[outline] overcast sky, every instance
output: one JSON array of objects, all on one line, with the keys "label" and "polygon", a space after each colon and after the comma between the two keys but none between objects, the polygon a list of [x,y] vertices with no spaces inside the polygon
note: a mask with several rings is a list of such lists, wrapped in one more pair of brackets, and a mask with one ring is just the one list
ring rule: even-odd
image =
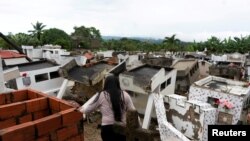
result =
[{"label": "overcast sky", "polygon": [[0,0],[0,32],[6,34],[9,32],[15,33],[22,32],[27,33],[27,31],[32,29],[31,23],[41,22],[48,26],[45,28],[51,28],[55,27],[63,30],[69,34],[73,32],[73,27],[83,25],[88,27],[93,26],[100,30],[102,35],[121,36],[134,36],[160,38],[174,34],[177,34],[177,38],[186,41],[195,41],[205,40],[212,35],[222,38],[232,36],[244,36],[250,34],[250,0]]}]

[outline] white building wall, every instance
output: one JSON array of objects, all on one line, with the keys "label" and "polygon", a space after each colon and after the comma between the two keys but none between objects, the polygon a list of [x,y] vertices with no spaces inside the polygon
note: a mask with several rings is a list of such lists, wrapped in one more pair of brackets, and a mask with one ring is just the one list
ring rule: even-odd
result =
[{"label": "white building wall", "polygon": [[[140,114],[144,114],[148,99],[150,93],[153,92],[162,94],[166,95],[174,93],[175,87],[176,76],[177,72],[175,69],[170,72],[169,71],[166,75],[164,69],[162,69],[152,78],[152,82],[151,87],[153,90],[150,92],[146,92],[143,88],[133,84],[134,79],[136,79],[136,77],[120,74],[119,77],[120,85],[123,90],[130,91],[134,93],[131,97],[134,104],[137,110]],[[168,80],[170,78],[171,78],[171,82],[170,85],[166,86],[161,92],[160,89],[160,85]],[[156,117],[155,112],[154,110],[152,116],[152,117]]]},{"label": "white building wall", "polygon": [[181,130],[178,130],[172,125],[167,121],[165,108],[164,105],[163,96],[158,94],[153,94],[155,109],[156,109],[157,119],[159,125],[159,129],[160,135],[162,141],[188,141],[190,140],[179,131]]},{"label": "white building wall", "polygon": [[[162,68],[158,73],[153,76],[151,80],[152,80],[151,87],[151,92],[155,92],[159,93],[170,94],[174,93],[176,77],[177,72],[175,69],[170,72],[166,72],[168,73],[166,75],[165,69]],[[120,74],[119,77],[120,85],[122,89],[126,90],[131,91],[142,94],[147,94],[150,92],[146,92],[142,87],[135,85],[134,84],[134,79],[136,79],[136,77],[131,76],[123,74]],[[159,86],[163,83],[167,81],[170,77],[171,78],[171,82],[170,85],[166,86],[165,89],[164,89],[160,92]]]},{"label": "white building wall", "polygon": [[123,62],[123,61],[128,59],[129,57],[129,55],[125,55],[125,56],[121,54],[118,54],[117,57],[119,61],[119,63]]},{"label": "white building wall", "polygon": [[4,81],[7,81],[20,77],[20,73],[18,67],[16,67],[8,69],[3,72],[4,76]]},{"label": "white building wall", "polygon": [[[82,66],[86,64],[87,60],[88,59],[84,56],[78,56],[74,58],[76,59],[75,60],[77,64],[77,65]],[[64,62],[64,64],[65,64],[65,63]]]},{"label": "white building wall", "polygon": [[175,90],[176,80],[177,71],[178,70],[174,69],[165,76],[167,78],[164,80],[169,80],[167,79],[171,78],[171,84],[169,85],[159,93],[166,95],[171,94],[173,94]]},{"label": "white building wall", "polygon": [[[235,124],[240,120],[244,97],[231,94],[220,92],[219,92],[205,88],[203,88],[198,86],[192,85],[189,90],[189,94],[188,98],[191,100],[196,100],[206,102],[208,101],[208,97],[221,99],[222,100],[227,100],[229,102],[233,103],[234,108],[232,110],[233,120],[232,124]],[[217,116],[216,118],[218,118]]]},{"label": "white building wall", "polygon": [[32,49],[32,58],[35,59],[43,58],[43,53],[42,49]]},{"label": "white building wall", "polygon": [[108,50],[110,51],[101,51],[96,53],[99,54],[103,54],[104,58],[108,58],[113,56],[112,55],[114,51],[112,50]]},{"label": "white building wall", "polygon": [[119,77],[120,85],[121,89],[134,92],[142,94],[147,94],[145,95],[149,94],[146,92],[145,91],[144,89],[138,86],[134,85],[134,79],[137,79],[132,76],[127,75],[123,74],[120,74]]},{"label": "white building wall", "polygon": [[137,62],[139,58],[138,57],[140,56],[136,55],[129,55],[129,56],[126,62],[126,65],[130,67],[137,65],[136,64],[135,62]]},{"label": "white building wall", "polygon": [[[17,78],[16,80],[17,84],[17,88],[20,89],[30,88],[47,93],[51,93],[59,91],[60,88],[63,82],[64,78],[60,77],[52,79],[50,79],[49,71],[50,72],[58,71],[59,67],[57,66],[55,67],[48,68],[37,70],[32,71],[28,71],[24,72],[27,73],[27,77],[30,77],[31,83],[29,86],[25,86],[23,83],[22,77]],[[38,82],[35,81],[35,76],[39,74],[45,74],[43,73],[47,73],[49,79],[44,81]]]},{"label": "white building wall", "polygon": [[[207,139],[207,132],[208,124],[215,124],[215,121],[216,109],[211,106],[210,104],[203,102],[200,101],[188,100],[188,102],[186,97],[174,94],[171,94],[164,97],[164,101],[169,104],[169,114],[172,118],[167,120],[172,122],[174,127],[180,131],[182,131],[183,134],[191,139],[199,140],[202,141],[206,141]],[[194,114],[195,113],[199,116],[195,116]]]},{"label": "white building wall", "polygon": [[203,64],[203,61],[199,61],[200,76],[201,77],[205,77],[209,75],[209,68],[212,64],[206,61],[205,60]]},{"label": "white building wall", "polygon": [[220,61],[226,61],[227,59],[227,55],[217,56],[213,54],[211,56],[211,60],[215,62]]}]

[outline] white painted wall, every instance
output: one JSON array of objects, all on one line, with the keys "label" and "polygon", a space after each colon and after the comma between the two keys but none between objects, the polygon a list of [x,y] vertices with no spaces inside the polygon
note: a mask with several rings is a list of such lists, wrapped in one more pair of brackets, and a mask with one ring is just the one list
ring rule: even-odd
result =
[{"label": "white painted wall", "polygon": [[200,141],[207,140],[207,132],[208,124],[215,124],[215,117],[217,110],[214,108],[209,104],[204,102],[191,100],[187,100],[187,98],[186,97],[174,94],[169,94],[171,95],[167,95],[164,97],[164,101],[170,105],[170,110],[174,110],[178,112],[178,113],[182,115],[182,118],[178,116],[173,115],[172,118],[173,122],[173,126],[180,131],[182,130],[186,130],[183,134],[188,137],[192,139],[194,139],[195,132],[194,129],[195,125],[191,122],[190,117],[186,117],[190,119],[185,119],[184,115],[188,112],[190,107],[194,107],[194,111],[199,114],[199,119],[196,119],[196,122],[199,122],[201,126],[198,133],[198,138],[195,139]]},{"label": "white painted wall", "polygon": [[118,54],[117,56],[119,63],[120,63],[129,58],[129,55],[125,55],[125,56],[121,54]]},{"label": "white painted wall", "polygon": [[43,58],[43,53],[42,49],[38,48],[34,49],[33,46],[22,46],[23,50],[29,58],[34,59],[38,59]]},{"label": "white painted wall", "polygon": [[233,104],[234,108],[232,109],[233,117],[233,123],[231,124],[236,124],[240,119],[243,105],[243,101],[244,101],[246,95],[242,96],[235,95],[221,92],[216,91],[206,88],[204,88],[197,86],[192,85],[190,88],[189,93],[189,99],[201,101],[206,102],[208,101],[208,97],[217,98],[222,100],[226,100],[231,103],[235,103]]},{"label": "white painted wall", "polygon": [[132,69],[141,65],[143,65],[143,64],[139,59],[138,61],[139,57],[138,59],[139,55],[129,55],[128,59],[126,61],[126,66],[128,70]]},{"label": "white painted wall", "polygon": [[134,85],[134,77],[132,76],[127,75],[123,74],[120,74],[119,77],[120,85],[121,89],[131,91],[142,94],[146,94],[147,96],[148,92],[147,94],[144,89],[138,86]]},{"label": "white painted wall", "polygon": [[54,66],[56,67],[47,68],[38,70],[30,71],[26,71],[28,77],[30,77],[31,83],[31,84],[32,85],[28,86],[23,85],[23,82],[22,77],[17,78],[16,80],[17,84],[17,88],[19,89],[30,88],[47,93],[51,93],[59,91],[60,88],[63,82],[64,78],[60,77],[59,78],[51,79],[48,73],[49,79],[44,81],[38,82],[35,81],[35,75],[40,74],[47,73],[51,72],[58,71],[59,67],[60,66]]},{"label": "white painted wall", "polygon": [[129,57],[127,61],[127,64],[130,65],[135,61],[139,60],[138,59],[138,55],[129,55]]},{"label": "white painted wall", "polygon": [[171,78],[171,84],[169,85],[159,93],[166,95],[171,94],[173,94],[175,90],[176,81],[177,71],[178,70],[174,69],[172,71],[168,73],[165,77],[165,80],[169,80],[167,79]]},{"label": "white painted wall", "polygon": [[42,49],[32,49],[32,57],[33,59],[38,58],[42,58],[43,57],[43,53]]},{"label": "white painted wall", "polygon": [[159,125],[159,129],[160,135],[162,141],[188,141],[190,140],[179,131],[181,130],[178,130],[174,127],[167,121],[165,108],[164,105],[163,96],[158,94],[154,94],[153,92],[154,104],[156,110],[157,118],[157,120]]},{"label": "white painted wall", "polygon": [[18,67],[13,67],[15,68],[9,68],[11,69],[4,70],[3,75],[4,73],[4,81],[7,81],[20,77],[20,73]]},{"label": "white painted wall", "polygon": [[77,65],[82,66],[86,64],[87,58],[84,56],[77,56],[76,58],[75,56],[75,60],[77,64]]},{"label": "white painted wall", "polygon": [[211,60],[216,62],[219,61],[226,61],[227,59],[227,55],[217,56],[213,54],[211,56]]},{"label": "white painted wall", "polygon": [[209,76],[209,68],[212,64],[206,61],[204,61],[204,64],[202,63],[203,61],[199,61],[199,64],[200,76],[203,77]]},{"label": "white painted wall", "polygon": [[[120,85],[123,90],[131,91],[135,93],[131,97],[134,104],[137,110],[140,114],[145,114],[145,111],[148,99],[149,94],[152,92],[158,93],[166,95],[174,93],[175,87],[176,76],[177,72],[175,69],[170,72],[169,71],[166,75],[165,70],[165,69],[162,68],[156,75],[152,77],[152,82],[151,87],[153,87],[153,90],[150,92],[146,92],[143,88],[133,84],[134,79],[136,79],[136,77],[120,74],[119,77]],[[160,90],[160,85],[164,82],[168,80],[170,77],[171,79],[171,84],[161,91]],[[155,111],[153,111],[152,117],[156,117]]]},{"label": "white painted wall", "polygon": [[111,57],[112,57],[112,55],[114,51],[112,50],[108,50],[110,51],[101,51],[96,53],[99,54],[103,54],[104,58]]},{"label": "white painted wall", "polygon": [[27,52],[27,56],[32,59],[40,59],[44,58],[49,59],[53,59],[59,64],[60,64],[64,61],[61,58],[62,55],[70,55],[70,52],[66,52],[68,51],[64,49],[49,49],[39,48],[35,49],[32,47],[26,46],[28,47],[24,46],[23,48],[24,52]]},{"label": "white painted wall", "polygon": [[[151,87],[151,92],[155,92],[159,93],[170,94],[174,93],[176,77],[177,72],[175,69],[171,71],[166,73],[165,71],[166,70],[162,68],[159,72],[154,75],[151,80],[152,80]],[[120,85],[122,89],[132,91],[136,93],[143,94],[147,94],[149,93],[145,91],[144,88],[138,86],[134,84],[134,79],[136,79],[136,77],[131,76],[123,74],[120,74],[119,77]],[[169,85],[164,89],[160,92],[160,87],[159,87],[162,83],[166,82],[170,77],[171,79],[171,84]]]}]

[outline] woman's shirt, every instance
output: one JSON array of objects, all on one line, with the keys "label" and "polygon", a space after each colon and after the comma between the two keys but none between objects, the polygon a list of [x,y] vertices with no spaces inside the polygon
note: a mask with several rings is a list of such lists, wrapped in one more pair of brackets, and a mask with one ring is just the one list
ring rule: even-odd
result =
[{"label": "woman's shirt", "polygon": [[[99,98],[96,102],[88,104],[88,106],[84,107],[84,114],[87,114],[99,108],[101,113],[102,113],[102,125],[107,125],[114,124],[115,120],[114,117],[114,113],[112,109],[112,104],[108,93],[106,92],[101,92]],[[123,102],[124,100],[125,106],[124,104],[125,110],[122,111],[122,121],[125,125],[126,123],[126,111],[129,110],[135,110],[135,108],[132,101],[130,96],[127,92],[123,91],[124,99]]]}]

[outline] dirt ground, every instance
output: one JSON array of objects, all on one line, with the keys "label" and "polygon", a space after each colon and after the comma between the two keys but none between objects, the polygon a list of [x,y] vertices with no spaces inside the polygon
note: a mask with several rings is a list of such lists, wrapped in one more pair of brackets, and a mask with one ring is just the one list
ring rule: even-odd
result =
[{"label": "dirt ground", "polygon": [[101,136],[101,130],[102,129],[98,128],[98,126],[101,122],[101,118],[100,114],[94,114],[96,115],[91,115],[89,119],[90,119],[89,122],[87,121],[84,122],[84,140],[87,141],[102,141]]}]

